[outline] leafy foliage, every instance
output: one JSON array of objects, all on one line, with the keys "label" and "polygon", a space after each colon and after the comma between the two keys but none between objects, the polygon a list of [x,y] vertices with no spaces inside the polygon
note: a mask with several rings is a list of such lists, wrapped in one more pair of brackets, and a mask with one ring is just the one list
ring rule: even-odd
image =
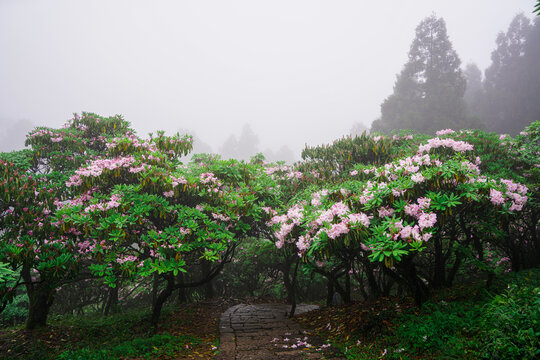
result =
[{"label": "leafy foliage", "polygon": [[460,70],[460,59],[449,41],[444,20],[433,15],[420,22],[416,29],[416,35],[410,48],[407,62],[398,77],[394,89],[394,93],[385,100],[381,106],[381,118],[373,122],[372,131],[388,132],[400,129],[409,129],[431,133],[444,127],[462,128],[471,125],[466,123],[463,97],[465,92],[466,82]]},{"label": "leafy foliage", "polygon": [[166,357],[170,358],[189,353],[190,351],[190,345],[199,344],[200,340],[192,336],[187,335],[175,336],[165,333],[155,335],[149,338],[140,338],[124,342],[108,349],[90,350],[91,349],[68,350],[59,355],[58,359],[73,360],[97,360],[120,359],[128,357],[134,357],[146,359],[152,359]]},{"label": "leafy foliage", "polygon": [[536,359],[540,354],[540,311],[540,288],[532,284],[521,286],[512,283],[506,291],[495,296],[491,302],[486,306],[483,316],[483,325],[486,330],[483,337],[485,342],[484,358],[511,359]]}]

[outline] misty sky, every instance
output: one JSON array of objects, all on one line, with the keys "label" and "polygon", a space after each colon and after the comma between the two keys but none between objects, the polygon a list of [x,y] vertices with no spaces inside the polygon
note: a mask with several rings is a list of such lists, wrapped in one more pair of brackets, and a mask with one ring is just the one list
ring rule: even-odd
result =
[{"label": "misty sky", "polygon": [[396,75],[405,63],[415,28],[422,19],[434,12],[446,20],[449,36],[463,63],[476,62],[483,71],[489,64],[497,33],[506,30],[512,18],[520,11],[531,17],[535,0],[410,0],[406,1],[232,0],[155,1],[0,0],[0,151],[15,147],[13,141],[24,142],[22,135],[31,124],[59,127],[75,112],[94,112],[103,116],[123,114],[141,136],[158,129],[174,132],[180,129],[191,129],[216,152],[230,134],[240,132],[244,124],[248,122],[261,141],[261,150],[268,148],[276,149],[286,144],[298,154],[305,143],[312,145],[329,142],[347,133],[356,121],[368,125],[380,115],[380,104],[392,91]]}]

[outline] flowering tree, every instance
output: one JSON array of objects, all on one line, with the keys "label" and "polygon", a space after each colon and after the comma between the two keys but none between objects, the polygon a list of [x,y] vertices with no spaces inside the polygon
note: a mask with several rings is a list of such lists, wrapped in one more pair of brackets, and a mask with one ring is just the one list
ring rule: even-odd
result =
[{"label": "flowering tree", "polygon": [[[536,121],[514,138],[504,135],[496,134],[479,131],[463,131],[454,135],[455,138],[473,144],[475,152],[481,160],[479,167],[482,172],[493,178],[512,180],[512,182],[525,184],[529,188],[527,201],[521,211],[491,218],[492,228],[491,247],[498,250],[510,263],[512,269],[516,271],[525,268],[531,268],[540,265],[540,242],[538,222],[540,217],[540,200],[538,196],[538,187],[540,171],[538,160],[540,132],[540,122]],[[481,248],[477,242],[475,249],[480,259],[484,258]],[[482,222],[489,222],[490,218],[485,216]],[[514,186],[509,184],[510,188],[514,191]]]},{"label": "flowering tree", "polygon": [[[270,223],[275,227],[278,248],[288,244],[295,246],[300,256],[309,259],[329,259],[343,252],[357,256],[366,256],[374,262],[383,262],[385,274],[406,285],[419,303],[427,299],[428,291],[424,280],[434,287],[445,285],[451,282],[462,260],[462,255],[458,249],[485,238],[481,233],[493,224],[483,220],[486,215],[510,214],[521,210],[526,202],[527,187],[504,179],[492,179],[481,175],[479,168],[480,159],[474,158],[471,144],[451,138],[453,131],[445,130],[419,147],[414,155],[397,159],[380,167],[358,165],[350,172],[351,180],[332,186],[326,190],[315,192],[292,205],[283,214],[275,216]],[[412,260],[424,253],[430,253],[431,270],[420,266]],[[446,264],[451,258],[454,262],[448,272]]]},{"label": "flowering tree", "polygon": [[[109,142],[107,154],[78,169],[65,184],[79,194],[57,213],[57,221],[64,226],[77,228],[86,240],[86,245],[94,262],[90,267],[94,275],[102,277],[108,285],[115,286],[117,279],[145,277],[157,273],[165,282],[165,288],[160,291],[153,305],[152,323],[157,324],[163,304],[175,289],[201,285],[213,279],[234,254],[237,240],[256,230],[253,225],[260,221],[259,193],[272,192],[272,187],[264,184],[265,177],[261,166],[214,159],[193,163],[188,166],[180,164],[179,158],[191,151],[192,139],[188,136],[165,136],[162,132],[146,141],[133,136],[116,138]],[[196,265],[202,265],[209,262],[215,265],[206,271],[200,279],[187,283],[177,276]]]},{"label": "flowering tree", "polygon": [[138,280],[152,276],[163,284],[153,304],[152,321],[156,325],[163,305],[174,290],[206,284],[216,277],[234,255],[239,241],[247,237],[273,239],[281,257],[280,267],[294,314],[297,269],[304,267],[327,277],[329,299],[336,289],[346,301],[350,298],[351,276],[361,284],[365,279],[372,295],[387,294],[394,283],[409,289],[419,303],[427,298],[429,289],[451,285],[464,262],[485,263],[493,251],[507,256],[514,269],[538,265],[540,250],[538,235],[538,143],[540,126],[535,123],[515,139],[481,132],[442,130],[434,137],[418,135],[369,136],[341,139],[330,146],[305,149],[303,162],[292,167],[281,164],[264,164],[260,157],[248,163],[197,155],[187,166],[179,160],[191,150],[193,140],[188,136],[158,134],[145,140],[135,136],[120,116],[105,118],[85,113],[70,120],[63,129],[38,128],[29,134],[27,142],[31,150],[0,155],[0,297],[5,305],[22,286],[31,300],[27,328],[44,325],[57,288],[67,282],[91,276],[100,278],[113,289],[121,279]]},{"label": "flowering tree", "polygon": [[11,301],[18,286],[25,286],[29,299],[29,311],[27,329],[45,325],[49,309],[53,301],[56,288],[65,282],[74,279],[81,269],[85,250],[78,242],[78,234],[75,229],[63,227],[54,219],[57,208],[71,194],[64,181],[85,160],[96,156],[105,149],[106,138],[110,135],[129,132],[128,124],[119,116],[103,118],[93,114],[84,113],[80,116],[76,115],[61,129],[37,128],[28,135],[27,143],[32,149],[3,155],[0,164],[0,262],[8,264],[12,271],[20,273],[20,277],[8,286],[0,286],[0,296],[3,302]]}]

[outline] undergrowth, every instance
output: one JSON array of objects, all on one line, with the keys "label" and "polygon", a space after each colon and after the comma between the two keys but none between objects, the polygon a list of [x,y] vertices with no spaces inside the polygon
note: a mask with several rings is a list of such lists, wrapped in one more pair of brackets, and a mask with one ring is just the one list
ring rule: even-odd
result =
[{"label": "undergrowth", "polygon": [[[345,354],[347,359],[358,360],[383,358],[388,359],[495,359],[503,360],[518,359],[532,360],[540,358],[540,268],[513,273],[509,273],[498,278],[489,290],[485,288],[485,283],[458,286],[435,293],[433,299],[419,307],[400,307],[398,299],[388,299],[366,308],[366,304],[359,303],[343,309],[323,309],[321,313],[310,315],[301,321],[316,327],[319,335],[326,337]],[[350,322],[350,316],[369,313],[364,318],[361,324]],[[351,324],[350,328],[341,328],[339,337],[332,330],[337,326],[345,326]],[[366,322],[378,322],[377,326],[365,326]],[[393,316],[388,316],[389,310],[393,310]]]}]

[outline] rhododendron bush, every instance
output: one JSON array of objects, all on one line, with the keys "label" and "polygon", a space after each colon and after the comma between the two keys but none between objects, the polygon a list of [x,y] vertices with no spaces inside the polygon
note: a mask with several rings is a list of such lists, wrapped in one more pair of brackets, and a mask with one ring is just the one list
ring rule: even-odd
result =
[{"label": "rhododendron bush", "polygon": [[76,229],[60,224],[54,217],[54,213],[73,193],[64,185],[70,173],[87,160],[97,156],[105,150],[107,137],[130,132],[128,124],[119,116],[104,118],[84,112],[81,116],[76,115],[61,129],[38,128],[27,135],[27,143],[32,149],[3,155],[0,164],[0,262],[9,264],[12,270],[20,273],[18,280],[0,288],[0,297],[4,303],[12,299],[18,287],[25,287],[29,300],[28,328],[44,325],[57,288],[64,282],[72,280],[78,273],[86,257],[84,242],[80,241],[80,234]]},{"label": "rhododendron bush", "polygon": [[288,299],[295,305],[298,272],[319,274],[327,280],[327,302],[331,304],[335,290],[348,302],[353,292],[366,298],[408,291],[420,303],[427,299],[431,289],[449,286],[473,272],[491,276],[499,271],[537,266],[540,258],[538,231],[538,143],[540,127],[536,122],[515,138],[477,131],[444,129],[433,136],[403,133],[390,137],[364,134],[360,137],[339,139],[331,145],[305,148],[302,162],[292,165],[265,163],[259,154],[248,163],[206,155],[195,155],[188,164],[180,160],[192,150],[191,136],[166,136],[162,131],[145,139],[136,136],[120,116],[105,118],[92,114],[75,115],[62,129],[37,128],[28,135],[29,150],[0,155],[0,267],[12,274],[0,283],[0,296],[4,305],[23,287],[30,298],[28,329],[44,323],[57,290],[65,283],[93,278],[112,289],[141,282],[152,283],[155,291],[151,320],[156,325],[163,305],[174,291],[210,283],[241,250],[238,244],[245,239],[273,241],[275,253],[271,258],[286,287]]},{"label": "rhododendron bush", "polygon": [[381,271],[406,285],[420,302],[426,299],[427,292],[426,282],[434,287],[450,285],[463,259],[463,247],[474,245],[479,255],[487,242],[497,243],[499,234],[497,221],[516,221],[527,202],[529,189],[525,186],[510,179],[502,179],[485,174],[480,170],[481,160],[470,143],[457,139],[461,134],[447,129],[418,146],[414,155],[403,157],[396,156],[394,161],[381,166],[358,164],[348,173],[349,180],[332,184],[318,191],[306,192],[268,222],[275,230],[276,247],[293,249],[317,270],[316,261],[327,260],[349,262],[345,267],[353,269],[352,263],[366,256],[372,261],[385,263]]},{"label": "rhododendron bush", "polygon": [[[106,156],[95,159],[80,168],[65,183],[80,195],[67,202],[57,214],[58,222],[67,227],[77,228],[85,239],[93,263],[90,267],[94,275],[103,277],[108,285],[115,286],[118,278],[130,278],[145,277],[157,272],[166,281],[166,287],[160,293],[154,305],[152,322],[157,323],[162,305],[175,289],[203,284],[215,277],[232,256],[238,240],[257,229],[255,225],[261,216],[259,200],[264,193],[271,195],[272,186],[261,186],[264,179],[271,181],[260,166],[221,160],[183,165],[178,159],[191,150],[191,137],[167,136],[160,134],[145,141],[135,137],[116,138],[109,142]],[[202,266],[206,262],[212,262],[216,264],[200,279],[190,285],[178,280],[177,275],[196,263]]]}]

